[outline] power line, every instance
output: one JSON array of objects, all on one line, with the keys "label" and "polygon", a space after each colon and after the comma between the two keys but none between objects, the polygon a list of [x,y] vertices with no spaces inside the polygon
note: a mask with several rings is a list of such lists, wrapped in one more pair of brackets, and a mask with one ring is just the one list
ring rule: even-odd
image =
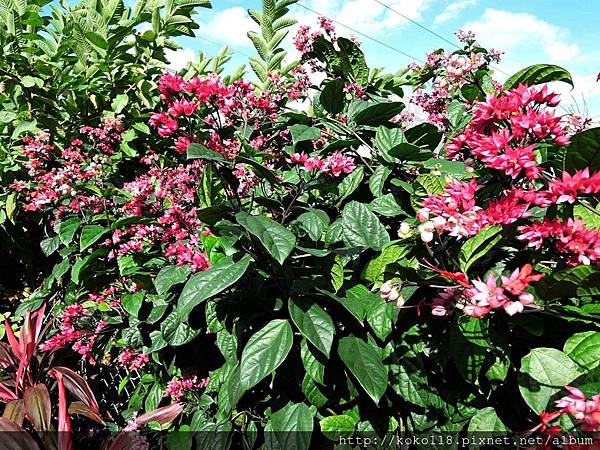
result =
[{"label": "power line", "polygon": [[423,25],[398,11],[390,6],[378,0],[372,0],[374,1],[387,9],[392,12],[402,17],[408,21],[421,28],[426,31],[442,40],[458,49],[462,49],[458,45]]},{"label": "power line", "polygon": [[[329,19],[333,22],[357,34],[381,45],[402,55],[420,63],[424,63],[424,61],[411,55],[388,44],[378,39],[368,35],[356,29],[338,21],[334,19]],[[296,5],[319,16],[323,16],[325,15],[300,3],[296,3]]]},{"label": "power line", "polygon": [[[461,48],[460,46],[441,35],[430,29],[424,25],[414,20],[402,13],[388,5],[379,0],[372,0],[375,2],[384,7],[390,11],[400,16],[429,33],[460,50]],[[511,76],[499,68],[498,66],[489,65],[494,68],[499,72],[507,76]]]}]

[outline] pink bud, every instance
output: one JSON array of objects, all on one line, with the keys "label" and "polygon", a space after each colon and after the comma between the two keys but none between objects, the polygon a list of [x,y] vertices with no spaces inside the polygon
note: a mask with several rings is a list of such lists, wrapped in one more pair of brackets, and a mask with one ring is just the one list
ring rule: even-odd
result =
[{"label": "pink bud", "polygon": [[421,208],[417,213],[417,217],[419,221],[424,222],[425,222],[429,219],[430,213],[430,212],[429,208]]}]

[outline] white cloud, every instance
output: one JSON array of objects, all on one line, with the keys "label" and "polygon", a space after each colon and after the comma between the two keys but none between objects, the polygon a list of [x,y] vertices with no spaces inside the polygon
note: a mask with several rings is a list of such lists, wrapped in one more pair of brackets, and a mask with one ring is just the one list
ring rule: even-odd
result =
[{"label": "white cloud", "polygon": [[451,3],[439,14],[434,18],[433,25],[438,26],[444,23],[457,17],[460,11],[476,4],[477,4],[478,0],[461,0]]},{"label": "white cloud", "polygon": [[195,53],[193,50],[186,48],[176,50],[166,49],[165,52],[166,57],[169,62],[168,67],[173,70],[178,71],[186,67],[189,61],[195,61],[196,57]]},{"label": "white cloud", "polygon": [[600,112],[597,108],[600,97],[600,84],[597,80],[597,73],[585,75],[573,71],[572,76],[574,84],[573,90],[567,83],[556,82],[550,83],[551,90],[561,94],[561,104],[569,110],[584,114],[589,114],[593,116]]},{"label": "white cloud", "polygon": [[466,23],[462,28],[475,32],[479,41],[485,46],[497,48],[506,51],[509,57],[516,54],[527,57],[527,53],[538,53],[543,52],[550,62],[556,62],[567,61],[578,55],[580,50],[578,45],[568,41],[568,31],[560,27],[540,19],[534,15],[527,13],[517,13],[495,9],[486,9],[481,18],[477,21]]},{"label": "white cloud", "polygon": [[205,22],[201,23],[198,31],[198,35],[203,36],[216,42],[222,42],[233,46],[252,45],[247,36],[247,31],[260,31],[258,26],[248,15],[246,9],[239,7],[233,7],[224,10],[215,15]]},{"label": "white cloud", "polygon": [[[374,34],[395,29],[407,23],[407,19],[378,3],[372,0],[329,0],[325,2],[321,0],[313,0],[307,5],[312,9],[348,26],[367,34]],[[381,1],[394,10],[413,20],[420,20],[424,11],[428,9],[433,0],[385,0]],[[300,18],[301,23],[314,24],[316,20],[316,14],[308,13]]]}]

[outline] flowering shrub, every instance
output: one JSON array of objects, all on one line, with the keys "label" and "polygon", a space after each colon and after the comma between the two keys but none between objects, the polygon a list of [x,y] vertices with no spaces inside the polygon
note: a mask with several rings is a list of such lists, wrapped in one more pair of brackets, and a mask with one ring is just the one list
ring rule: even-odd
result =
[{"label": "flowering shrub", "polygon": [[[598,429],[598,315],[600,236],[599,129],[557,112],[560,100],[545,83],[552,81],[573,82],[568,72],[554,65],[530,66],[499,85],[490,67],[501,55],[481,48],[471,34],[459,33],[465,48],[450,54],[435,51],[423,67],[414,66],[392,75],[368,67],[358,42],[337,35],[331,22],[321,18],[318,31],[303,26],[294,41],[303,59],[287,68],[281,65],[286,53],[278,47],[290,23],[285,16],[290,0],[265,1],[263,10],[249,12],[262,31],[248,34],[260,56],[249,61],[259,81],[194,70],[160,76],[147,129],[123,117],[87,124],[63,140],[55,128],[24,138],[21,149],[22,170],[9,187],[18,199],[19,217],[38,217],[45,229],[41,248],[51,264],[40,287],[16,310],[20,314],[48,303],[54,323],[37,350],[50,357],[76,361],[100,379],[107,371],[122,380],[99,401],[110,430],[124,430],[112,439],[111,448],[149,445],[150,440],[131,432],[145,427],[195,432],[198,448],[289,448],[330,447],[339,437],[419,434],[432,431],[464,436],[483,431],[577,435]],[[402,99],[406,89],[414,90],[410,101],[429,118],[420,124]],[[192,439],[161,435],[170,448],[192,448]],[[131,140],[131,129],[148,132],[143,142]],[[129,385],[134,389],[126,399],[121,393]]]}]

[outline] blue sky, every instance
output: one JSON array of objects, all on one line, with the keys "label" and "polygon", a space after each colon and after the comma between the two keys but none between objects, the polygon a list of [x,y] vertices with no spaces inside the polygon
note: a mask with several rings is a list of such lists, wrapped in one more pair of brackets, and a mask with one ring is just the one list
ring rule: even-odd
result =
[{"label": "blue sky", "polygon": [[[572,91],[566,86],[552,86],[563,95],[564,101],[568,106],[583,111],[587,105],[588,115],[600,117],[600,82],[595,82],[600,69],[600,0],[505,0],[501,1],[483,0],[380,0],[382,2],[448,39],[455,42],[453,33],[458,29],[473,30],[482,45],[505,51],[504,59],[499,66],[503,72],[511,74],[523,67],[535,63],[551,63],[561,65],[572,73],[576,86]],[[432,49],[451,46],[443,41],[385,8],[374,0],[301,0],[302,4],[363,32],[421,60]],[[213,0],[213,10],[201,9],[197,19],[203,24],[196,39],[191,38],[180,41],[185,48],[171,59],[175,67],[189,60],[198,49],[212,55],[220,48],[206,41],[229,44],[238,51],[232,64],[243,64],[246,57],[240,53],[253,54],[253,48],[244,34],[254,26],[244,11],[249,7],[260,8],[260,0]],[[370,66],[383,67],[393,72],[406,65],[411,59],[358,35]],[[315,24],[317,16],[297,6],[291,6],[292,15],[302,24]],[[338,26],[339,34],[348,35],[353,33]],[[498,78],[501,82],[506,76],[498,72]]]}]

